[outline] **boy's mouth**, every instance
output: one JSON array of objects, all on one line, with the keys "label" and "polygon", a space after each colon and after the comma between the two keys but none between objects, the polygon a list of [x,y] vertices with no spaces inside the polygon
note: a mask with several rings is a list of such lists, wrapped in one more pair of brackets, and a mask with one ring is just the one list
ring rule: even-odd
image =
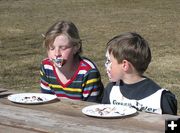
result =
[{"label": "boy's mouth", "polygon": [[107,71],[107,76],[108,74],[109,79],[111,79],[111,75],[109,71]]}]

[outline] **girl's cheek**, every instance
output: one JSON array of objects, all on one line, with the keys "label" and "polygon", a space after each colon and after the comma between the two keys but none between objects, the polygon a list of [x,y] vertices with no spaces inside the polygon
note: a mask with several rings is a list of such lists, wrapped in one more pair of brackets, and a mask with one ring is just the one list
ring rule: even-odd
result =
[{"label": "girl's cheek", "polygon": [[47,54],[49,59],[53,59],[54,57],[52,52],[50,51],[48,51]]},{"label": "girl's cheek", "polygon": [[51,59],[52,59],[52,55],[50,54],[48,54],[48,58]]}]

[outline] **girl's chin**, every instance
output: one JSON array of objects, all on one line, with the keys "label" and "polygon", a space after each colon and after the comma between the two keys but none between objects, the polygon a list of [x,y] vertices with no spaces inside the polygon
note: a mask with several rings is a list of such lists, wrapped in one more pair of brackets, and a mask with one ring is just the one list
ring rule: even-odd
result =
[{"label": "girl's chin", "polygon": [[65,61],[63,58],[58,58],[54,59],[50,59],[55,65],[56,67],[60,68],[64,65]]}]

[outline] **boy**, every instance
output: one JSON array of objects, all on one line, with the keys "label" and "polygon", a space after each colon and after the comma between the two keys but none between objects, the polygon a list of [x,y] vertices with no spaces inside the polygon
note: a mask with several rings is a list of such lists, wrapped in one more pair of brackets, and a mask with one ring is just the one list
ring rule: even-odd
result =
[{"label": "boy", "polygon": [[107,60],[105,64],[107,72],[110,82],[105,89],[104,94],[102,101],[103,104],[107,104],[122,105],[135,107],[137,110],[142,111],[161,114],[170,114],[177,115],[177,101],[174,94],[169,91],[162,88],[152,80],[142,75],[148,67],[148,66],[151,61],[151,52],[147,41],[138,34],[136,33],[125,33],[115,37],[110,40],[107,44],[107,50],[106,54]]}]

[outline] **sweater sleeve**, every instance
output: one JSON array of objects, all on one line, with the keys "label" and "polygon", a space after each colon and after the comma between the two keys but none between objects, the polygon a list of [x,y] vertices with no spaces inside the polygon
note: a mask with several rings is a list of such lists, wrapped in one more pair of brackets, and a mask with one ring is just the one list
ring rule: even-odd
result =
[{"label": "sweater sleeve", "polygon": [[98,70],[96,69],[92,69],[88,71],[85,75],[83,81],[83,86],[82,84],[83,89],[83,93],[82,91],[83,95],[82,93],[83,97],[82,100],[92,102],[98,102],[98,104],[101,100],[102,99],[102,95],[104,88],[103,83],[102,85],[100,74]]},{"label": "sweater sleeve", "polygon": [[45,71],[44,65],[42,64],[41,63],[40,70],[40,84],[41,92],[43,93],[54,94],[52,90],[50,89],[49,85],[49,81]]},{"label": "sweater sleeve", "polygon": [[161,102],[162,114],[166,114],[177,115],[177,101],[175,95],[173,94],[169,91],[164,90],[162,93]]}]

